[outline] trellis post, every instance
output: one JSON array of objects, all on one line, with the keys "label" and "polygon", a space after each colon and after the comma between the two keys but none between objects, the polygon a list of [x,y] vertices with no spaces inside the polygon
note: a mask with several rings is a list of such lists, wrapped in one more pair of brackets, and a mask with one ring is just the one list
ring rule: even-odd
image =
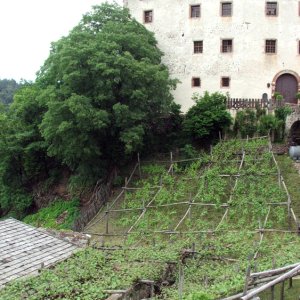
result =
[{"label": "trellis post", "polygon": [[172,177],[173,175],[173,154],[174,153],[170,152],[170,157],[171,171]]},{"label": "trellis post", "polygon": [[184,274],[183,265],[180,261],[179,264],[179,281],[178,286],[179,300],[182,300],[183,298],[183,292],[184,278]]},{"label": "trellis post", "polygon": [[141,180],[141,168],[140,157],[140,153],[137,154],[138,158],[138,164],[139,176]]},{"label": "trellis post", "polygon": [[110,233],[109,232],[109,206],[107,202],[107,208],[105,213],[106,221],[106,234]]}]

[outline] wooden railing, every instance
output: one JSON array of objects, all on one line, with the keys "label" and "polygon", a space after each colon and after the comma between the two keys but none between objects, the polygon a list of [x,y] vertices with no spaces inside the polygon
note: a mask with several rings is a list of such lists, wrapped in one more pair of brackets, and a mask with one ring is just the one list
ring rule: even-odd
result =
[{"label": "wooden railing", "polygon": [[271,100],[266,99],[240,98],[228,98],[227,101],[227,108],[230,109],[237,109],[235,110],[241,109],[245,109],[249,108],[252,109],[259,108],[263,108],[267,109],[268,108],[270,103],[271,103]]},{"label": "wooden railing", "polygon": [[265,109],[273,109],[279,107],[285,106],[286,105],[291,107],[294,113],[296,110],[298,113],[299,109],[299,105],[294,103],[288,103],[283,100],[266,99],[252,98],[228,98],[226,104],[227,109],[235,110],[244,109],[254,109],[258,108]]}]

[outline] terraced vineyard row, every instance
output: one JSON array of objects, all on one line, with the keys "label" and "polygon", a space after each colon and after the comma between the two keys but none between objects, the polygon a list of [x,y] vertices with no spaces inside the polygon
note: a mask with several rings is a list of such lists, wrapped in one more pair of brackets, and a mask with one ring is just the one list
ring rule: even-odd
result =
[{"label": "terraced vineyard row", "polygon": [[[175,162],[155,164],[147,163],[136,167],[136,175],[141,177],[137,180],[132,180],[125,186],[121,194],[100,213],[97,224],[97,218],[86,230],[94,234],[95,247],[102,250],[88,249],[50,271],[43,271],[41,276],[21,283],[15,283],[0,292],[0,299],[17,299],[26,293],[25,299],[106,299],[108,289],[125,289],[143,279],[154,280],[156,299],[181,299],[190,300],[223,299],[244,290],[246,270],[250,267],[252,271],[261,271],[272,267],[275,261],[278,267],[300,261],[300,242],[291,213],[294,199],[289,197],[267,139],[257,139],[246,141],[235,140],[221,143],[214,147],[212,154],[201,154],[200,158]],[[172,271],[167,277],[166,268],[172,264]],[[44,292],[39,287],[46,284],[50,287]],[[66,275],[61,277],[63,269]],[[41,297],[34,297],[36,292]]]}]

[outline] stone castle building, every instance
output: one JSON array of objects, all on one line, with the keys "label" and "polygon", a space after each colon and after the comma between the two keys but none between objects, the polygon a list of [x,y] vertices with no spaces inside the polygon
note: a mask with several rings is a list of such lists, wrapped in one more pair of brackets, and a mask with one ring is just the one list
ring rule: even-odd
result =
[{"label": "stone castle building", "polygon": [[280,0],[276,1],[254,0],[234,0],[230,1],[214,0],[124,0],[124,5],[128,7],[133,17],[146,26],[149,30],[154,32],[160,48],[165,54],[163,61],[169,68],[172,77],[180,79],[180,81],[174,94],[176,102],[182,105],[182,110],[186,111],[193,103],[192,96],[194,92],[202,94],[206,91],[227,93],[234,98],[261,98],[265,92],[270,99],[276,90],[283,95],[286,102],[297,103],[296,95],[300,88],[300,0]]}]

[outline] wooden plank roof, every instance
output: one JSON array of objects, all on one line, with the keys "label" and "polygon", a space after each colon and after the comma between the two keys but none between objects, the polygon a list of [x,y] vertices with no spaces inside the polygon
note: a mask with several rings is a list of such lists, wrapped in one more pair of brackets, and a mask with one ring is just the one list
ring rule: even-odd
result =
[{"label": "wooden plank roof", "polygon": [[12,218],[0,221],[0,288],[3,288],[5,284],[15,279],[29,275],[33,275],[37,274],[40,268],[47,267],[67,258],[79,247],[73,244],[53,236],[43,231]]}]

